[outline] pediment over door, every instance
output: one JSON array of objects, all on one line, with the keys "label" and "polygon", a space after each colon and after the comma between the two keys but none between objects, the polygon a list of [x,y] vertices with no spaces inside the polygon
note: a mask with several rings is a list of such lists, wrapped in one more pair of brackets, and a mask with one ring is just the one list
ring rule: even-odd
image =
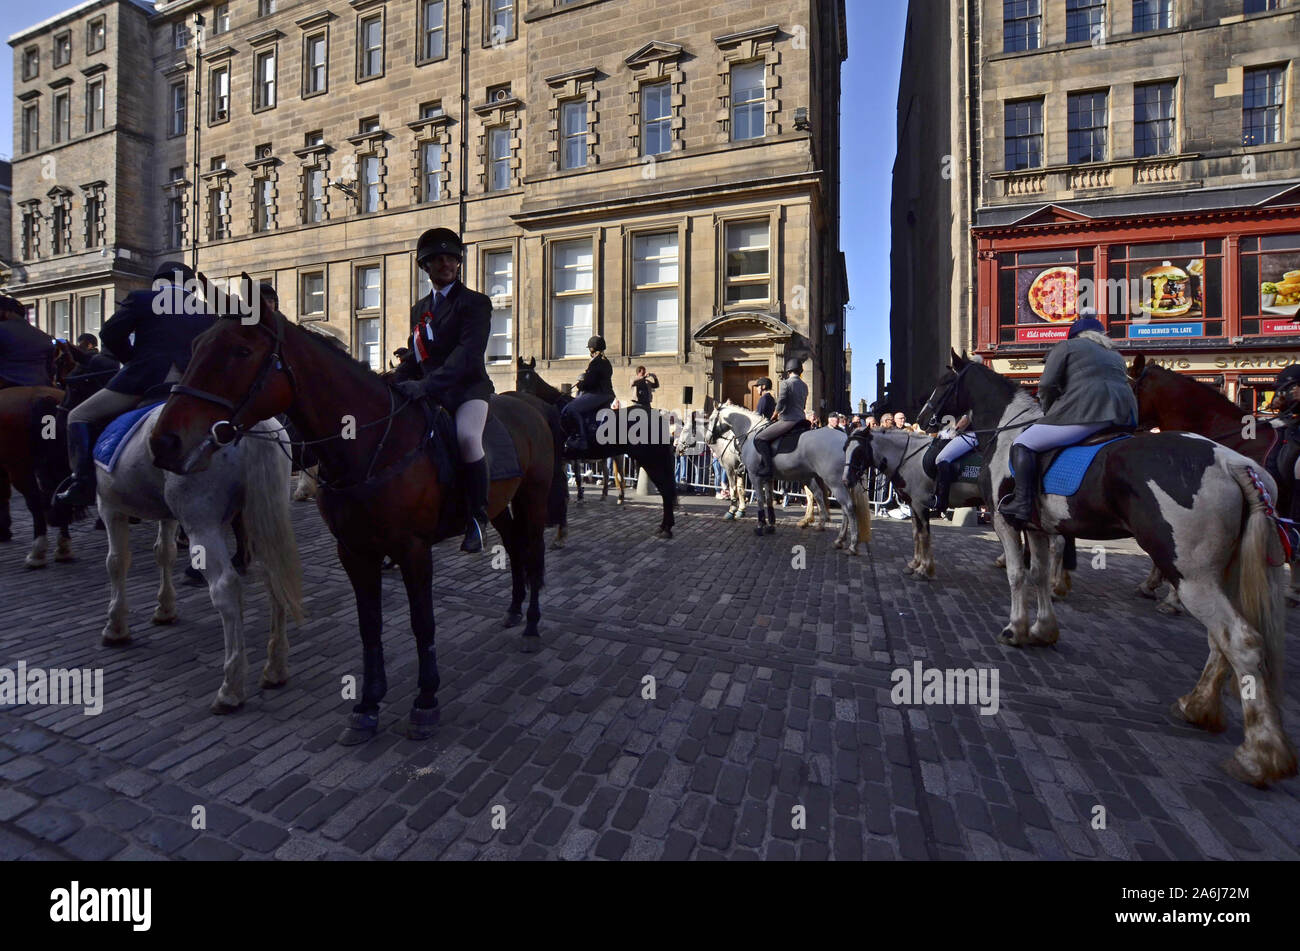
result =
[{"label": "pediment over door", "polygon": [[696,342],[714,347],[727,344],[789,342],[797,332],[787,324],[771,314],[759,312],[726,313],[714,318],[694,333],[693,338]]}]

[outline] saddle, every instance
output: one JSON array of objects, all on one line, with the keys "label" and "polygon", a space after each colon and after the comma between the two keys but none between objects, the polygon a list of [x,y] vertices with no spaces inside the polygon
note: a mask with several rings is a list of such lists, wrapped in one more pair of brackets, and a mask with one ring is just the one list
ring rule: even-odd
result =
[{"label": "saddle", "polygon": [[1075,445],[1050,449],[1040,455],[1041,493],[1071,497],[1077,492],[1096,457],[1105,446],[1130,438],[1134,435],[1128,428],[1112,427],[1098,432]]},{"label": "saddle", "polygon": [[[463,534],[468,516],[462,480],[462,472],[454,417],[442,405],[430,406],[428,401],[423,401],[430,428],[425,447],[436,469],[444,498],[435,540],[440,541]],[[522,474],[517,452],[509,430],[492,410],[499,397],[495,395],[489,402],[489,411],[484,427],[483,442],[490,483],[520,478]]]},{"label": "saddle", "polygon": [[113,419],[101,432],[94,444],[93,456],[96,464],[100,469],[110,473],[114,471],[123,450],[149,413],[166,399],[153,399]]},{"label": "saddle", "polygon": [[[795,427],[772,445],[772,458],[790,452],[795,449],[799,439],[804,433],[812,429],[812,423],[805,419],[796,423]],[[754,435],[773,424],[769,422],[759,429],[755,431]]]},{"label": "saddle", "polygon": [[[973,450],[958,458],[959,467],[958,482],[977,482],[984,463],[982,454],[977,450]],[[932,479],[937,478],[937,457],[949,441],[941,439],[936,437],[924,454],[922,460],[923,470],[928,477]]]}]

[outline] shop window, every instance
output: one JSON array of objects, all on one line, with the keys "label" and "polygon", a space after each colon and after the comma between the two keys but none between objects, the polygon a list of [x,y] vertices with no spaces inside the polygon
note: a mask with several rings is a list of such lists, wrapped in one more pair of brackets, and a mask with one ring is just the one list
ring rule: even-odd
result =
[{"label": "shop window", "polygon": [[1004,344],[1028,344],[1047,346],[1066,338],[1069,326],[1078,315],[1081,304],[1091,304],[1095,281],[1094,248],[1070,249],[1000,254],[998,260],[998,285],[999,343]]},{"label": "shop window", "polygon": [[1300,334],[1300,233],[1244,237],[1241,241],[1241,331],[1242,335],[1289,336]]},{"label": "shop window", "polygon": [[1222,240],[1212,240],[1111,247],[1108,279],[1104,287],[1110,332],[1115,338],[1148,341],[1224,336]]}]

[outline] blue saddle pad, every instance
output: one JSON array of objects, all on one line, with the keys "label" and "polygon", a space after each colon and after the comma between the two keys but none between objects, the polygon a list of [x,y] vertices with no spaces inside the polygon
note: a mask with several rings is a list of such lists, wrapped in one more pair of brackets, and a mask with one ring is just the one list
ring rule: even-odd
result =
[{"label": "blue saddle pad", "polygon": [[164,401],[160,400],[127,412],[113,420],[101,434],[95,445],[93,454],[96,464],[101,468],[110,473],[114,470],[122,450],[142,421],[150,412]]},{"label": "blue saddle pad", "polygon": [[[1105,447],[1122,440],[1132,438],[1127,433],[1104,442],[1085,446],[1072,446],[1061,451],[1042,480],[1042,490],[1044,494],[1071,496],[1077,492],[1085,476],[1098,453]],[[1013,468],[1011,474],[1015,474]]]}]

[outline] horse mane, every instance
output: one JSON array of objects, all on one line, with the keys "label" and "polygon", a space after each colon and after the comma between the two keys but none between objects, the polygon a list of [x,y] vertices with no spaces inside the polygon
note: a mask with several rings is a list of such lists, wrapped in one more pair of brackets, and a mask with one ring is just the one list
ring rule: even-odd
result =
[{"label": "horse mane", "polygon": [[292,321],[277,310],[274,316],[283,322],[287,329],[301,332],[304,339],[308,340],[315,349],[327,354],[360,381],[370,377],[386,386],[392,386],[381,374],[375,372],[368,363],[352,356],[343,342],[332,335]]},{"label": "horse mane", "polygon": [[1158,378],[1178,385],[1188,392],[1194,391],[1201,392],[1215,400],[1221,406],[1224,411],[1236,414],[1243,412],[1238,405],[1217,389],[1214,385],[1197,380],[1150,362],[1147,366],[1148,372],[1154,372]]}]

